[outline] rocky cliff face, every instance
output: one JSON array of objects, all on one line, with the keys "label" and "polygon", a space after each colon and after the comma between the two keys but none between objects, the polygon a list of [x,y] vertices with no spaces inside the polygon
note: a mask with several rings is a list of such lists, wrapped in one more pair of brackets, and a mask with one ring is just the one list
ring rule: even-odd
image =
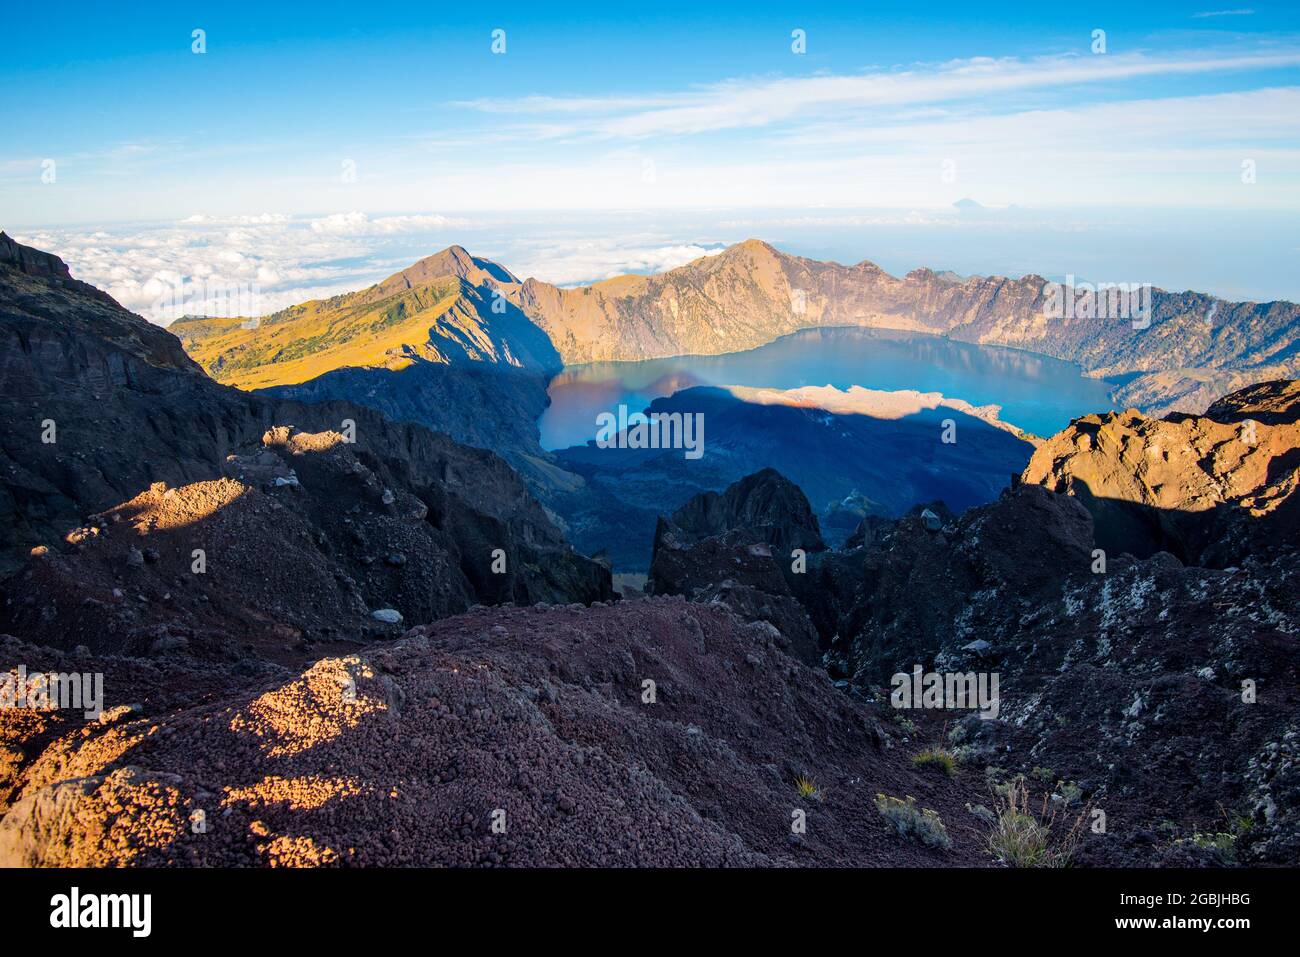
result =
[{"label": "rocky cliff face", "polygon": [[[417,425],[396,425],[370,410],[337,401],[312,405],[243,393],[208,380],[169,333],[122,309],[108,297],[70,279],[57,258],[13,247],[0,265],[0,332],[4,354],[0,401],[9,427],[3,452],[0,552],[6,572],[19,568],[33,548],[97,552],[95,532],[77,532],[78,542],[65,539],[94,515],[106,522],[158,482],[193,503],[185,527],[204,528],[203,502],[211,496],[187,488],[223,478],[241,483],[250,497],[219,492],[216,499],[256,503],[264,518],[245,529],[271,555],[281,533],[264,490],[304,521],[301,530],[318,543],[299,558],[330,570],[340,548],[356,560],[384,557],[363,543],[340,541],[326,516],[346,516],[349,509],[414,511],[423,502],[418,535],[442,537],[442,545],[413,557],[407,573],[444,574],[437,596],[420,601],[421,615],[460,609],[475,600],[594,600],[608,593],[608,573],[573,552],[512,470],[493,453],[463,446]],[[167,522],[159,519],[136,529],[138,549]],[[45,617],[51,613],[39,595],[26,591],[20,602]],[[297,447],[287,435],[297,432],[322,436],[312,447]],[[325,464],[315,487],[304,477],[318,459]],[[396,594],[388,587],[366,597],[371,607]],[[504,573],[491,571],[496,548],[507,555]],[[250,462],[266,462],[244,476],[230,470]],[[185,536],[171,528],[173,544],[183,545]],[[357,578],[345,561],[339,575]]]},{"label": "rocky cliff face", "polygon": [[[825,549],[816,518],[807,499],[799,488],[773,469],[766,469],[739,480],[720,493],[706,492],[689,500],[667,520],[660,523],[661,533],[672,535],[679,545],[688,545],[705,538],[734,530],[745,530],[755,539],[787,553],[795,549],[817,552]],[[656,542],[663,536],[657,533]]]},{"label": "rocky cliff face", "polygon": [[508,294],[550,337],[566,363],[649,358],[685,354],[716,354],[753,348],[800,329],[821,326],[869,326],[926,332],[975,343],[1005,345],[1073,361],[1095,375],[1126,379],[1118,389],[1120,400],[1161,412],[1176,408],[1200,413],[1213,397],[1245,384],[1300,373],[1300,306],[1289,303],[1229,303],[1201,294],[1152,291],[1149,325],[1129,319],[1045,318],[1050,293],[1042,276],[957,278],[921,268],[899,279],[867,261],[848,266],[787,255],[760,241],[751,240],[660,275],[621,277],[585,287],[564,290],[530,279]]},{"label": "rocky cliff face", "polygon": [[1166,550],[1184,561],[1225,566],[1262,552],[1293,545],[1300,527],[1295,492],[1300,476],[1300,384],[1278,381],[1253,386],[1213,402],[1204,416],[1172,415],[1164,419],[1149,418],[1135,411],[1082,417],[1038,448],[1024,473],[1024,479],[1076,497],[1093,513],[1099,545],[1114,554],[1125,550],[1142,558]]},{"label": "rocky cliff face", "polygon": [[659,517],[646,589],[656,595],[684,595],[695,601],[723,603],[747,621],[767,622],[775,628],[788,652],[812,665],[820,658],[818,632],[794,595],[795,569],[809,554],[826,550],[817,522],[803,491],[773,469],[767,469],[733,483],[723,493],[705,492],[691,499],[668,518]]}]

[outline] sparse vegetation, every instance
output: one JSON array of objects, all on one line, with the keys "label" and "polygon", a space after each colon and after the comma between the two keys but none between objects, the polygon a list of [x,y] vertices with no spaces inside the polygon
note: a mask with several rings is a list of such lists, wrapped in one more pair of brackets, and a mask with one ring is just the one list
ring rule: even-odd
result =
[{"label": "sparse vegetation", "polygon": [[916,725],[912,720],[906,717],[900,712],[895,712],[892,719],[896,725],[908,735],[915,735],[916,731]]},{"label": "sparse vegetation", "polygon": [[794,784],[796,792],[800,798],[810,798],[820,800],[821,796],[820,789],[814,780],[804,775],[800,775],[795,780]]},{"label": "sparse vegetation", "polygon": [[1012,793],[1024,785],[1025,777],[1023,774],[1017,774],[1008,778],[994,779],[996,778],[989,778],[994,794],[1005,800],[1009,799]]},{"label": "sparse vegetation", "polygon": [[1227,862],[1234,862],[1236,857],[1236,844],[1238,835],[1227,832],[1216,832],[1208,834],[1196,832],[1189,841],[1199,848],[1209,850],[1217,850]]},{"label": "sparse vegetation", "polygon": [[1225,812],[1228,829],[1210,832],[1194,832],[1190,839],[1183,839],[1175,843],[1190,843],[1201,849],[1218,851],[1226,864],[1237,864],[1237,841],[1251,830],[1252,822],[1249,818],[1241,815],[1229,815]]},{"label": "sparse vegetation", "polygon": [[951,847],[951,840],[938,813],[929,808],[919,808],[911,795],[903,799],[877,793],[875,801],[878,811],[901,837],[918,842],[929,847],[944,849]]},{"label": "sparse vegetation", "polygon": [[1056,792],[1064,803],[1066,807],[1070,807],[1079,804],[1082,799],[1082,790],[1076,782],[1062,780],[1057,782]]},{"label": "sparse vegetation", "polygon": [[990,765],[985,768],[984,773],[985,779],[991,786],[999,783],[1006,779],[1008,772],[1003,768],[994,765]]},{"label": "sparse vegetation", "polygon": [[937,770],[948,777],[954,777],[957,772],[957,759],[953,752],[941,747],[936,746],[925,749],[913,756],[912,763],[916,768]]},{"label": "sparse vegetation", "polygon": [[1054,868],[1067,866],[1082,836],[1084,823],[1088,815],[1087,807],[1065,828],[1068,818],[1062,818],[1056,807],[1049,810],[1050,800],[1046,794],[1037,813],[1031,808],[1028,788],[1023,783],[1013,782],[1006,785],[1006,794],[998,803],[996,820],[988,839],[988,849],[997,859],[1010,866],[1022,868]]}]

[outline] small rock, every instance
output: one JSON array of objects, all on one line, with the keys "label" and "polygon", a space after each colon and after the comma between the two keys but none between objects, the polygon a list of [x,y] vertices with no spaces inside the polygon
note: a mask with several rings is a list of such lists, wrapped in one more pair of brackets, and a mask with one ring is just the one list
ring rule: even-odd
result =
[{"label": "small rock", "polygon": [[149,648],[149,655],[160,655],[175,651],[185,650],[188,646],[188,639],[182,636],[164,635],[153,642]]},{"label": "small rock", "polygon": [[403,616],[396,609],[380,609],[372,612],[371,617],[378,621],[393,624],[400,624],[403,620]]},{"label": "small rock", "polygon": [[127,551],[126,562],[127,566],[131,568],[138,568],[143,566],[145,558],[142,552],[137,548],[133,546]]},{"label": "small rock", "polygon": [[138,703],[117,706],[101,712],[98,718],[99,723],[104,724],[110,724],[122,719],[132,714],[141,712],[143,709],[142,705]]}]

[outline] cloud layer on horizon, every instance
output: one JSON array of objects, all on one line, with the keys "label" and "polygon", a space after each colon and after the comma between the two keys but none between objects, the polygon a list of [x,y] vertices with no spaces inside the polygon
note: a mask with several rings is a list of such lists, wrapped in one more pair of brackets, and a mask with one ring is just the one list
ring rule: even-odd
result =
[{"label": "cloud layer on horizon", "polygon": [[[290,305],[362,289],[443,248],[464,241],[457,229],[470,224],[463,218],[436,215],[371,217],[356,211],[309,219],[269,213],[226,217],[192,216],[178,222],[92,229],[59,228],[17,233],[16,241],[57,254],[67,262],[74,276],[105,290],[127,308],[163,325],[182,315],[264,315]],[[534,236],[512,242],[502,262],[523,277],[533,276],[561,285],[585,283],[633,272],[659,272],[722,250],[722,244],[673,243],[648,232],[616,239],[578,238],[559,242]]]}]

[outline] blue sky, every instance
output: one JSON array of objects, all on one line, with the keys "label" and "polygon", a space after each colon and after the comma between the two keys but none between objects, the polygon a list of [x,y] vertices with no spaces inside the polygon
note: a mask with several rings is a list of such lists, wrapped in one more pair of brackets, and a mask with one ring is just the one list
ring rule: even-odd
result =
[{"label": "blue sky", "polygon": [[[465,236],[573,282],[623,268],[651,268],[747,234],[709,223],[751,223],[753,233],[810,253],[889,261],[889,225],[936,268],[1088,274],[1144,271],[1159,285],[1207,274],[1200,287],[1243,297],[1292,294],[1281,273],[1299,274],[1293,214],[1300,215],[1300,9],[1295,5],[1232,1],[1150,4],[663,4],[468,5],[320,3],[293,13],[268,4],[64,4],[0,36],[0,228],[48,241],[94,279],[144,287],[151,269],[185,269],[184,255],[150,257],[149,248],[206,250],[204,268],[263,275],[285,297],[371,275],[411,251]],[[1179,262],[1141,261],[1143,223],[1156,235],[1220,234],[1261,248],[1189,249]],[[952,224],[952,204],[965,196],[1002,211],[1021,243],[992,243]],[[586,214],[588,227],[571,233],[587,252],[576,258],[542,251],[548,210]],[[1129,238],[1138,260],[1093,263],[1108,221]],[[1046,263],[1030,263],[1049,231],[1084,234]],[[492,53],[492,30],[505,30],[506,53]],[[194,29],[206,31],[206,53],[191,52]],[[282,246],[296,240],[317,244],[286,258]],[[795,29],[806,31],[806,53],[791,49]],[[1093,52],[1095,30],[1105,30],[1105,53]],[[929,218],[933,243],[912,235]],[[971,256],[972,241],[998,251]]]}]

